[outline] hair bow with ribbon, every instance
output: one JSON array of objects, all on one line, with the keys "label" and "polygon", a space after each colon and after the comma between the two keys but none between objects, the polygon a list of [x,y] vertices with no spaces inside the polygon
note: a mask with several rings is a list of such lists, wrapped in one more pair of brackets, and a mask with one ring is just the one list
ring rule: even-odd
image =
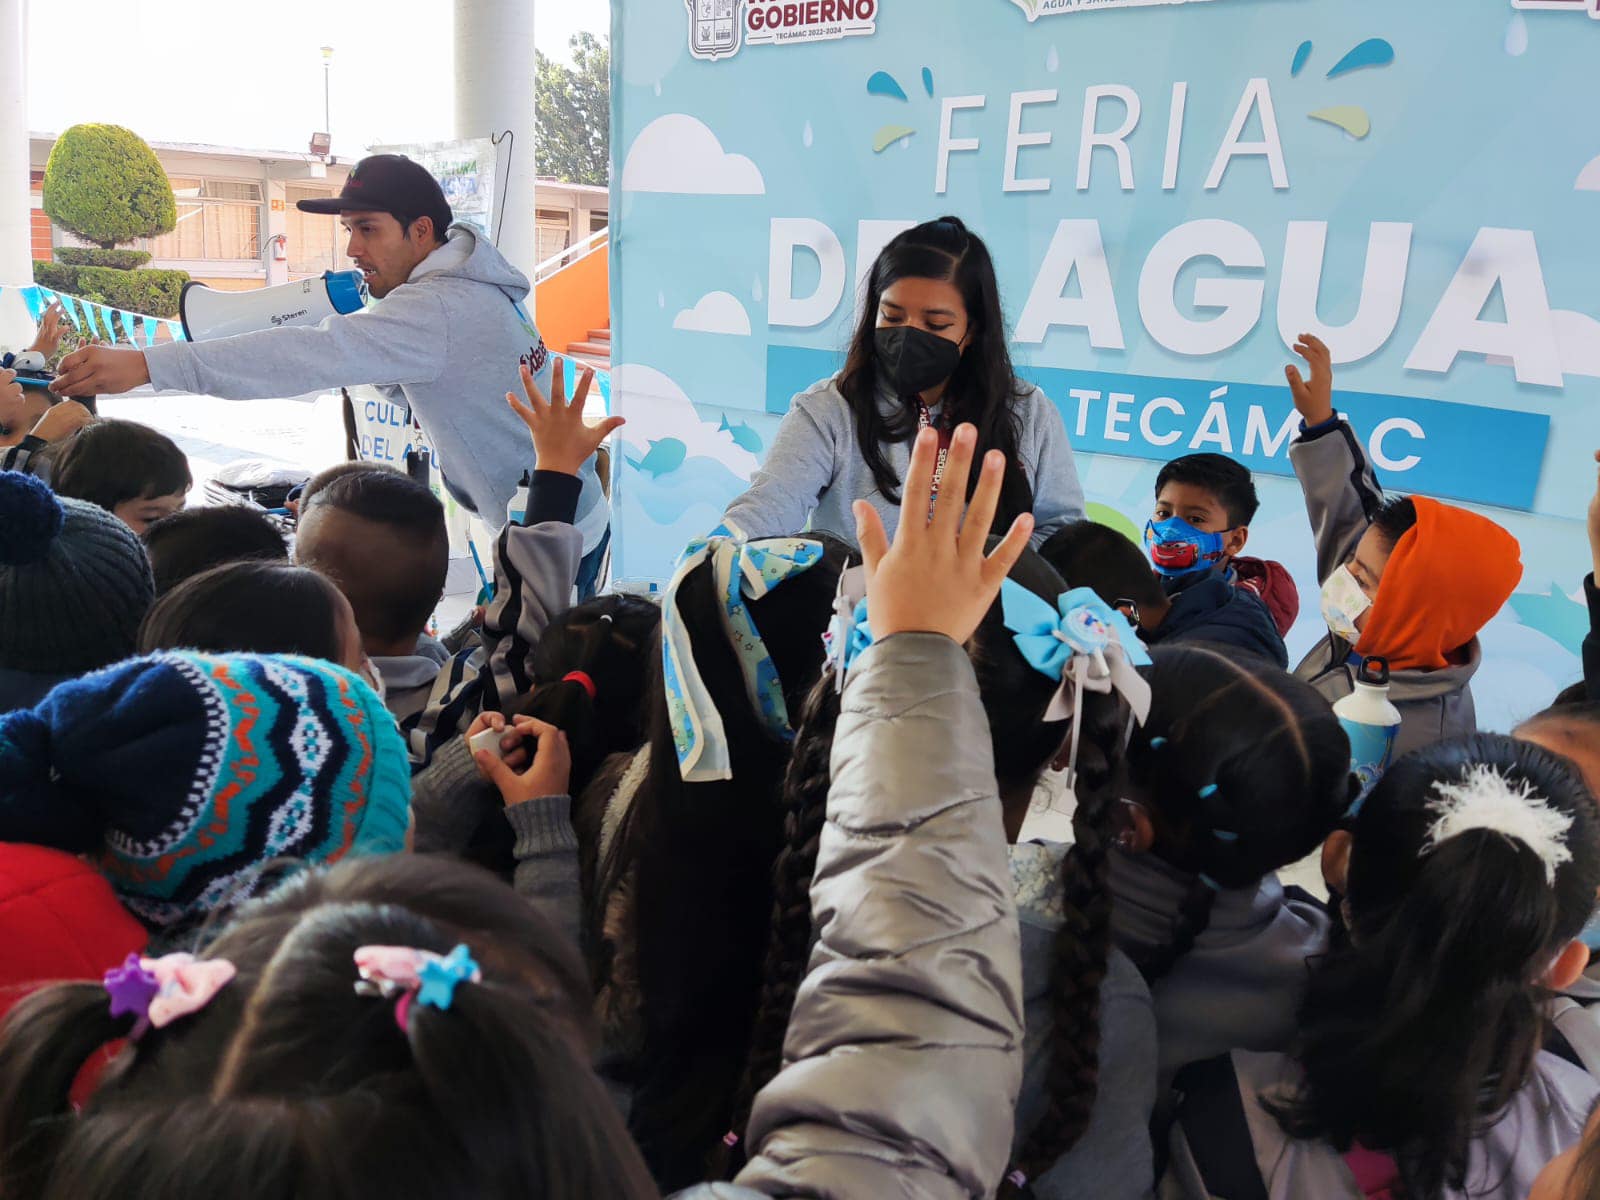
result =
[{"label": "hair bow with ribbon", "polygon": [[821,543],[809,539],[775,538],[746,541],[736,535],[715,534],[690,543],[679,559],[663,598],[662,633],[663,680],[680,772],[686,783],[732,778],[727,735],[719,713],[695,661],[690,635],[678,607],[678,591],[689,574],[706,562],[711,563],[722,627],[739,663],[749,698],[764,726],[779,737],[793,737],[781,683],[746,602],[760,599],[779,584],[815,566],[825,556]]},{"label": "hair bow with ribbon", "polygon": [[202,1010],[237,973],[233,963],[222,959],[203,960],[187,953],[175,953],[152,959],[130,954],[121,966],[106,972],[102,982],[110,996],[110,1016],[133,1015],[137,1021],[129,1036],[135,1041],[151,1028],[163,1028],[182,1017]]},{"label": "hair bow with ribbon", "polygon": [[1038,672],[1061,683],[1044,716],[1045,721],[1072,720],[1068,769],[1069,784],[1075,784],[1084,691],[1120,694],[1129,704],[1134,720],[1142,725],[1149,713],[1151,692],[1149,684],[1134,668],[1150,664],[1151,658],[1124,616],[1110,607],[1089,588],[1078,587],[1060,595],[1054,606],[1009,578],[1001,584],[1002,618],[1023,658]]}]

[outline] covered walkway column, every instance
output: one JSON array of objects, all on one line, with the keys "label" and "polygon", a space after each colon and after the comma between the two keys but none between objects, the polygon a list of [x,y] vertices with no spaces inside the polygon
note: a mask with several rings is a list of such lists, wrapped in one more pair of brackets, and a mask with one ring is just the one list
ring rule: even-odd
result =
[{"label": "covered walkway column", "polygon": [[499,143],[504,193],[495,197],[499,250],[515,266],[531,278],[538,261],[535,207],[535,69],[534,0],[454,0],[455,44],[455,137],[464,138],[499,136],[509,129],[513,136]]},{"label": "covered walkway column", "polygon": [[27,0],[0,0],[0,288],[0,347],[17,350],[27,347],[34,334],[34,325],[18,289],[32,283],[32,263],[29,190],[30,169],[27,110]]}]

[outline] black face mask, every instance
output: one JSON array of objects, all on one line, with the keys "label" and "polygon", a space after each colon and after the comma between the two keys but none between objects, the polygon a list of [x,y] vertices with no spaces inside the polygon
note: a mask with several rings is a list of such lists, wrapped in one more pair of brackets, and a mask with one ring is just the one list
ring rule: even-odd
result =
[{"label": "black face mask", "polygon": [[949,339],[909,326],[879,327],[875,333],[875,347],[880,377],[899,397],[906,398],[917,396],[949,379],[960,363],[962,349]]}]

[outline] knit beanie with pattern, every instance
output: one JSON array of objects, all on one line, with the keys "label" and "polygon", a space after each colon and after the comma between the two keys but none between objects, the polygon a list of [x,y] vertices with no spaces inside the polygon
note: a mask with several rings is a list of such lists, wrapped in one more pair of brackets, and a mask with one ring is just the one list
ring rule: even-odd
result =
[{"label": "knit beanie with pattern", "polygon": [[261,867],[285,859],[307,864],[331,863],[348,855],[402,850],[409,821],[410,775],[407,751],[397,727],[377,694],[358,676],[331,663],[291,656],[176,652],[134,659],[58,686],[37,707],[0,716],[0,839],[49,846],[89,857],[109,879],[120,900],[151,927],[171,927],[252,895],[262,882]]},{"label": "knit beanie with pattern", "polygon": [[55,496],[42,482],[26,474],[0,471],[0,669],[51,675],[75,675],[113,663],[133,653],[140,624],[154,596],[151,568],[141,542],[125,524],[96,505]]}]

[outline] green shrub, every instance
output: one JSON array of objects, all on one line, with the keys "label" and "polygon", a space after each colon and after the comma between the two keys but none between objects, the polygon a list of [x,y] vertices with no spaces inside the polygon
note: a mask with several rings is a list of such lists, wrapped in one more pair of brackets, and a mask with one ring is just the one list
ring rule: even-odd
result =
[{"label": "green shrub", "polygon": [[53,222],[108,251],[123,242],[170,232],[177,222],[176,204],[171,185],[154,152],[138,135],[120,126],[99,124],[74,125],[58,138],[49,157],[43,180],[43,209]]},{"label": "green shrub", "polygon": [[84,289],[85,296],[115,308],[167,318],[178,316],[183,285],[191,279],[187,272],[172,270],[120,271],[97,267],[80,268],[79,286]]},{"label": "green shrub", "polygon": [[82,268],[58,261],[50,263],[34,259],[33,272],[35,281],[44,287],[74,295],[79,295],[79,273]]},{"label": "green shrub", "polygon": [[183,286],[191,279],[187,272],[168,270],[149,270],[127,271],[34,261],[34,278],[40,285],[90,301],[129,311],[165,318],[177,318]]},{"label": "green shrub", "polygon": [[146,266],[151,260],[151,252],[127,249],[105,249],[74,247],[58,247],[53,251],[56,261],[74,266],[92,266],[123,270],[133,270]]}]

